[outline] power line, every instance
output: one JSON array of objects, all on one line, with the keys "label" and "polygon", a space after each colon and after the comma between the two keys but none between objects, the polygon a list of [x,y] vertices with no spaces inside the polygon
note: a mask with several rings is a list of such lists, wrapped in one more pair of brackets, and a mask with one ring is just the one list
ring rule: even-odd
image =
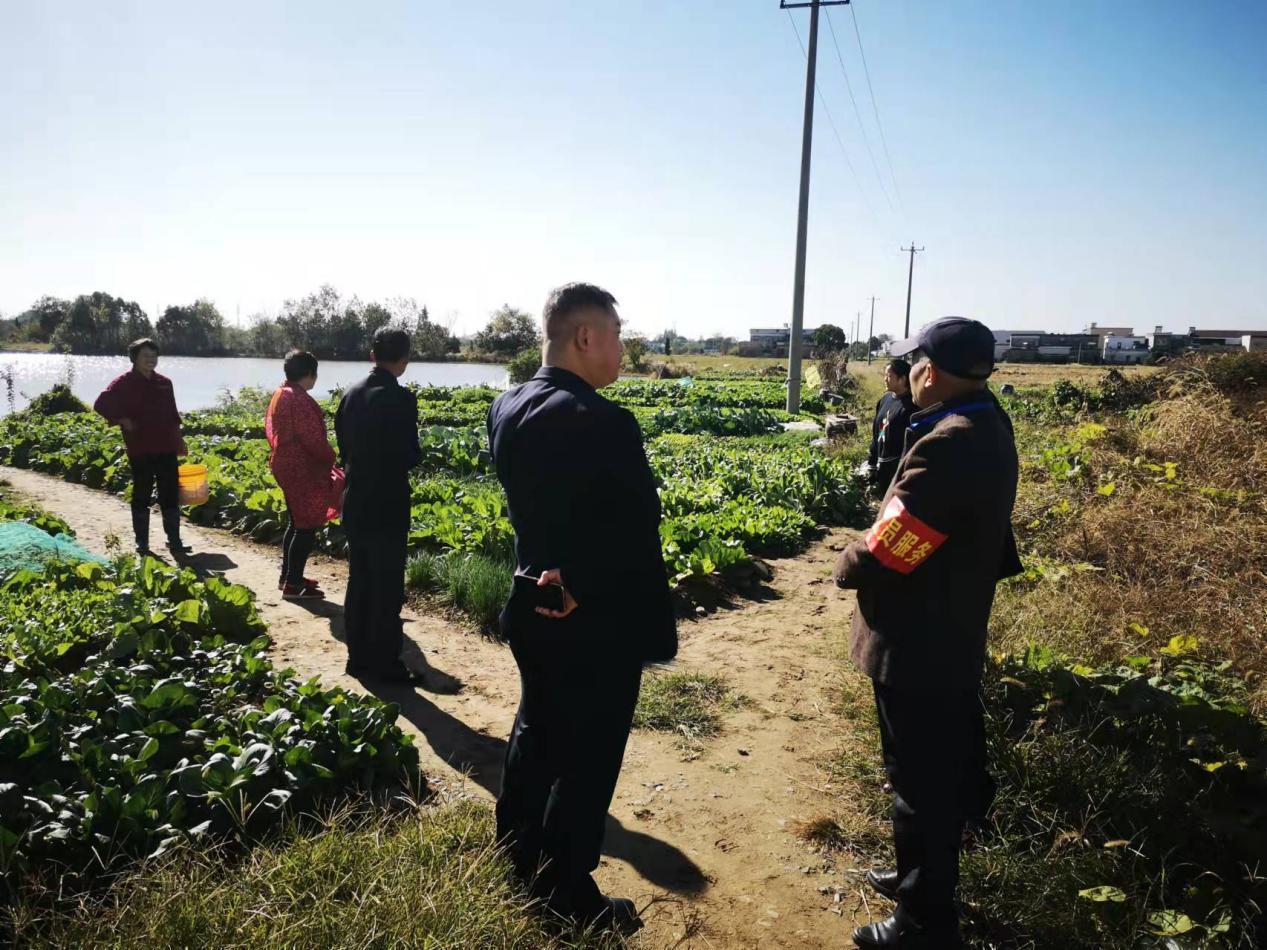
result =
[{"label": "power line", "polygon": [[[815,80],[814,87],[817,98],[823,109],[845,161],[873,224],[879,225],[879,220],[861,184],[855,168],[850,158],[820,87]],[[789,10],[788,18],[804,55],[808,58],[808,52]]]},{"label": "power line", "polygon": [[838,42],[831,16],[827,10],[826,17],[833,43],[851,103],[861,131],[862,137],[882,192],[891,211],[895,211],[892,201],[884,184],[882,176],[865,128],[865,124],[863,120],[852,89],[847,70]]},{"label": "power line", "polygon": [[894,190],[899,202],[902,203],[901,196],[880,118],[863,46],[853,3],[849,4],[858,45],[877,126],[893,183]]}]

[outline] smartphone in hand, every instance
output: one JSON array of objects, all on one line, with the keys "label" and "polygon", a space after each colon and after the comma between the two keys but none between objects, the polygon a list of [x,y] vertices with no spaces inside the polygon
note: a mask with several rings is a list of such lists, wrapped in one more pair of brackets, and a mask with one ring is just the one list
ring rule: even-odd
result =
[{"label": "smartphone in hand", "polygon": [[566,609],[564,587],[556,582],[542,586],[538,584],[538,578],[530,575],[515,573],[514,578],[515,589],[533,606],[561,612]]}]

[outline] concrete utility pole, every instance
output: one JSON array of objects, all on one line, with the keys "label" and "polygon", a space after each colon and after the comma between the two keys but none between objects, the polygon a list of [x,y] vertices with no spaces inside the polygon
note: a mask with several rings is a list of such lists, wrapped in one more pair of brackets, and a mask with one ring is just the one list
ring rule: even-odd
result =
[{"label": "concrete utility pole", "polygon": [[871,340],[874,339],[874,305],[877,298],[873,295],[870,299],[871,304],[870,315],[870,322],[869,333],[867,343],[867,361],[869,365],[872,361],[872,351]]},{"label": "concrete utility pole", "polygon": [[800,404],[802,344],[809,192],[812,143],[812,132],[816,85],[816,57],[819,11],[820,6],[846,5],[850,0],[813,0],[801,3],[789,3],[785,0],[780,0],[780,10],[810,7],[811,12],[809,38],[807,52],[807,72],[805,96],[794,285],[794,292],[789,344],[788,392],[786,406],[788,412],[798,412]]},{"label": "concrete utility pole", "polygon": [[910,334],[910,316],[911,294],[913,275],[913,263],[915,254],[924,251],[924,247],[915,248],[913,241],[910,248],[900,248],[901,251],[910,253],[910,266],[908,274],[908,288],[905,323],[904,338],[909,338]]},{"label": "concrete utility pole", "polygon": [[860,339],[860,318],[861,316],[860,311],[856,311],[854,331],[854,343],[856,344]]}]

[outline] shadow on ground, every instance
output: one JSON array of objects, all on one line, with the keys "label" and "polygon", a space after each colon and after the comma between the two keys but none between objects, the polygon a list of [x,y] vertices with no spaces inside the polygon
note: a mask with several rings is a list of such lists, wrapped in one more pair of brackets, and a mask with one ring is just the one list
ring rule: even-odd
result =
[{"label": "shadow on ground", "polygon": [[237,563],[225,554],[212,552],[204,552],[179,557],[175,559],[179,566],[192,569],[202,579],[212,576],[222,577],[227,571],[238,567]]},{"label": "shadow on ground", "polygon": [[[401,713],[420,733],[438,756],[494,796],[498,795],[507,743],[504,739],[473,729],[460,719],[445,711],[407,685],[386,684],[366,679],[360,681],[367,692],[399,706]],[[628,862],[646,880],[655,886],[679,895],[698,895],[707,888],[708,882],[701,869],[680,849],[648,834],[627,828],[615,817],[607,815],[604,854]],[[433,678],[451,677],[433,667],[427,667],[428,689]]]}]

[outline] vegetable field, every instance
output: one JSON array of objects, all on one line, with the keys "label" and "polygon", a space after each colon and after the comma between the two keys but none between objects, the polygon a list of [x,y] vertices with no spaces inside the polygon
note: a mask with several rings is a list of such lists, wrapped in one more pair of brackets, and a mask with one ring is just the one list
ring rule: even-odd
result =
[{"label": "vegetable field", "polygon": [[[820,525],[844,523],[863,509],[863,493],[846,458],[832,457],[808,445],[809,436],[783,435],[785,384],[776,380],[746,378],[657,382],[622,381],[605,392],[637,415],[664,498],[663,548],[676,585],[721,575],[758,557],[795,554]],[[410,548],[417,555],[485,558],[504,563],[510,558],[512,534],[501,489],[491,474],[483,422],[497,391],[486,387],[448,389],[431,387],[417,390],[424,462],[413,478]],[[270,475],[258,394],[246,393],[218,409],[187,414],[184,427],[191,457],[209,466],[210,502],[188,513],[194,523],[225,528],[267,543],[279,539],[286,523],[284,498]],[[130,480],[119,434],[92,413],[26,414],[0,420],[0,463],[30,468],[108,491],[124,492]],[[320,532],[319,546],[330,554],[341,555],[347,543],[336,523]],[[806,410],[823,408],[819,395],[806,392]],[[332,416],[336,397],[324,406]]]},{"label": "vegetable field", "polygon": [[[396,725],[397,710],[376,700],[294,679],[266,658],[269,639],[247,589],[147,560],[51,565],[39,572],[20,570],[0,580],[0,869],[4,889],[35,881],[72,890],[183,843],[245,841],[264,834],[287,814],[358,792],[420,787],[416,750]],[[28,506],[0,503],[0,518],[21,518],[50,530],[65,530],[66,525]]]}]

